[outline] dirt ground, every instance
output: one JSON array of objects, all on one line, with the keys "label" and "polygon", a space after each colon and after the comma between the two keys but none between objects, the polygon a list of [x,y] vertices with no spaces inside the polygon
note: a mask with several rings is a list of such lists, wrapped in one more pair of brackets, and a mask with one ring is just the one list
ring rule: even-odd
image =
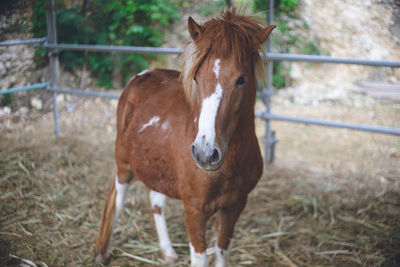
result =
[{"label": "dirt ground", "polygon": [[[279,143],[276,148],[276,162],[266,166],[262,180],[249,197],[248,204],[237,225],[231,249],[230,266],[400,266],[400,137],[279,122],[272,122],[272,128],[276,130]],[[54,139],[52,114],[14,114],[0,118],[0,266],[93,266],[93,242],[98,229],[104,197],[114,173],[113,150],[116,100],[70,98],[60,99],[61,138]],[[136,181],[130,186],[125,207],[113,240],[111,266],[144,266],[163,265],[144,185]],[[388,102],[376,102],[372,107],[350,108],[339,104],[327,103],[314,107],[291,104],[273,106],[274,113],[400,127],[400,105]],[[172,266],[186,266],[189,262],[189,252],[182,205],[179,201],[170,200],[166,211],[171,238],[180,260]],[[264,131],[264,122],[257,120],[257,132],[261,141]],[[209,247],[213,246],[215,240],[210,222],[208,237]],[[209,249],[211,263],[215,258]]]}]

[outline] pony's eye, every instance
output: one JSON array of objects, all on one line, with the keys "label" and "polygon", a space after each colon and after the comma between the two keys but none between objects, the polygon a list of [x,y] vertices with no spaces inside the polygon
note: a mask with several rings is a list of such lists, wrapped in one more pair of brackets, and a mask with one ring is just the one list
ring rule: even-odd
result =
[{"label": "pony's eye", "polygon": [[194,78],[193,78],[196,83],[197,85],[198,83],[198,82],[195,76]]},{"label": "pony's eye", "polygon": [[246,80],[246,76],[244,75],[242,75],[237,79],[236,84],[238,86],[245,84]]}]

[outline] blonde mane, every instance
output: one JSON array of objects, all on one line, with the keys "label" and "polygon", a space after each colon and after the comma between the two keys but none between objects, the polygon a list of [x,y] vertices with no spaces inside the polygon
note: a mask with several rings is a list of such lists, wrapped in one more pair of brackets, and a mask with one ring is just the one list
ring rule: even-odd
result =
[{"label": "blonde mane", "polygon": [[[266,85],[265,65],[258,51],[263,47],[256,35],[264,29],[263,25],[253,17],[239,15],[237,9],[233,8],[230,10],[221,12],[221,17],[212,19],[203,24],[201,36],[195,41],[191,40],[187,45],[182,55],[183,59],[181,78],[183,85],[186,98],[190,105],[194,105],[197,101],[197,86],[194,80],[197,71],[201,64],[210,53],[222,57],[233,54],[235,57],[236,64],[241,64],[247,60],[253,61],[256,84],[257,89]],[[248,55],[253,54],[249,60]]]}]

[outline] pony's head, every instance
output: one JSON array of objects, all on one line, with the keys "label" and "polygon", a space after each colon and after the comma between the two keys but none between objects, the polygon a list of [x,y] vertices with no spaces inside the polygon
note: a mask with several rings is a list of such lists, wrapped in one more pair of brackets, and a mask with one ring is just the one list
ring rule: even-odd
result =
[{"label": "pony's head", "polygon": [[201,169],[212,171],[217,170],[222,166],[231,136],[237,128],[240,120],[247,120],[254,119],[254,105],[257,86],[264,81],[264,64],[259,53],[261,46],[267,39],[275,25],[264,27],[252,17],[239,15],[234,8],[229,11],[223,11],[220,18],[213,19],[200,26],[189,16],[188,23],[189,31],[192,39],[185,49],[183,69],[181,75],[186,97],[195,115],[195,120],[198,124],[197,136],[191,146],[191,152],[194,160]]}]

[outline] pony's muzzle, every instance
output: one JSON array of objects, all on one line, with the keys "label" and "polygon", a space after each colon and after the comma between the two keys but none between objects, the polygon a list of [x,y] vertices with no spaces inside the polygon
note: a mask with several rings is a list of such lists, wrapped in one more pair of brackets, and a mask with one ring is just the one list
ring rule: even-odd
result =
[{"label": "pony's muzzle", "polygon": [[218,170],[221,166],[223,162],[223,155],[221,151],[221,149],[216,146],[212,147],[213,148],[208,147],[205,149],[199,149],[194,142],[191,146],[191,153],[194,160],[198,167],[205,170],[210,171],[214,171]]}]

